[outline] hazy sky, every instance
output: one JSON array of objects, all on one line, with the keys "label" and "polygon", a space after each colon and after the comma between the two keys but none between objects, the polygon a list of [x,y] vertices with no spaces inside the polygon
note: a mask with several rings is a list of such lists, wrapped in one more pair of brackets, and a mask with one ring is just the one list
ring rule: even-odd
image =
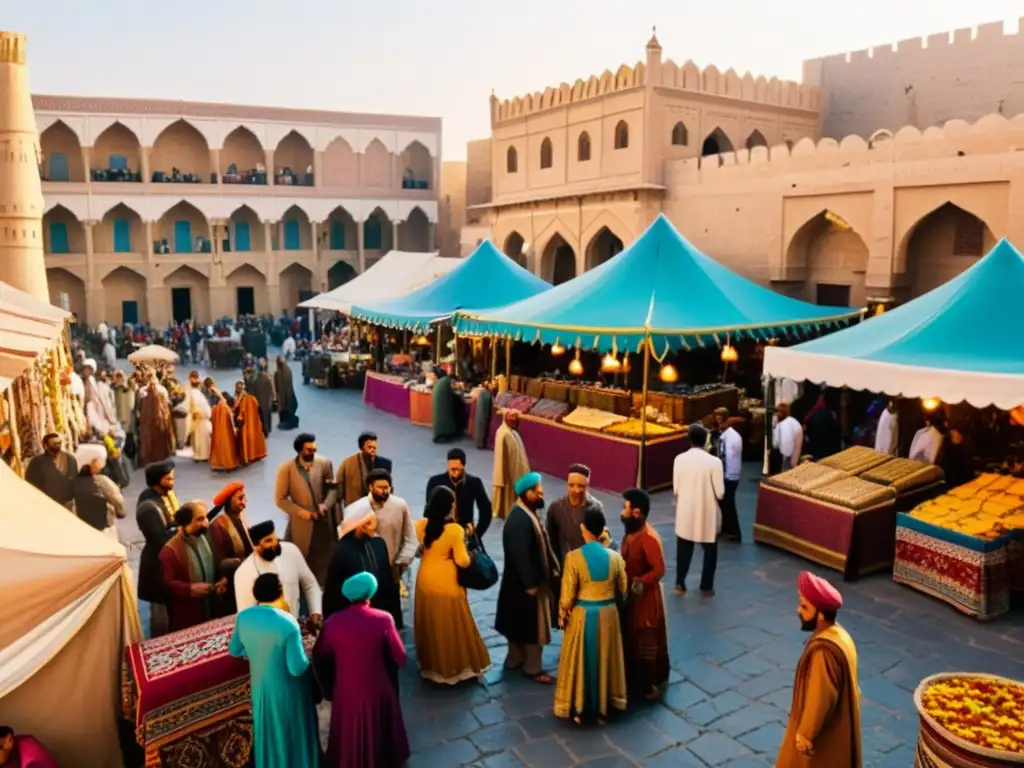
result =
[{"label": "hazy sky", "polygon": [[144,97],[439,116],[444,119],[443,157],[464,159],[466,141],[489,134],[488,97],[492,89],[504,99],[641,60],[654,24],[666,58],[787,78],[799,80],[803,59],[1004,19],[1014,31],[1024,6],[1021,0],[858,0],[844,4],[819,0],[723,0],[702,3],[674,0],[525,0],[499,2],[455,0],[275,0],[105,0],[95,3],[81,0],[9,1],[0,21],[7,29],[28,33],[32,88],[39,93]]}]

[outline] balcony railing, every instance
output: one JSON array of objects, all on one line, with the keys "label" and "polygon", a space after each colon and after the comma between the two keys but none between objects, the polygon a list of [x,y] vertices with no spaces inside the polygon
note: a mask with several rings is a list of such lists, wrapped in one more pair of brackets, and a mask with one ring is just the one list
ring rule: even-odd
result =
[{"label": "balcony railing", "polygon": [[430,188],[428,180],[418,180],[413,178],[405,177],[402,180],[402,188],[410,190],[426,190]]},{"label": "balcony railing", "polygon": [[228,166],[227,171],[221,177],[221,183],[228,184],[265,185],[268,183],[268,175],[265,169],[261,166],[251,169],[245,171],[239,172],[236,165],[233,163]]},{"label": "balcony railing", "polygon": [[142,183],[142,174],[125,168],[115,168],[97,169],[95,168],[90,170],[90,180],[94,182],[127,182]]},{"label": "balcony railing", "polygon": [[171,243],[169,239],[165,238],[153,241],[153,253],[157,255],[170,254],[185,254],[198,253],[207,254],[212,253],[212,242],[208,239],[199,235],[192,244],[191,241],[187,250],[177,248],[178,243]]},{"label": "balcony railing", "polygon": [[274,185],[314,187],[315,183],[315,175],[312,171],[307,169],[306,173],[300,175],[293,173],[291,169],[286,167],[279,171],[274,177]]},{"label": "balcony railing", "polygon": [[[200,174],[188,173],[184,173],[177,168],[173,168],[169,174],[162,170],[155,170],[152,174],[151,181],[154,183],[203,183],[203,179]],[[217,173],[210,173],[210,183],[217,183]]]}]

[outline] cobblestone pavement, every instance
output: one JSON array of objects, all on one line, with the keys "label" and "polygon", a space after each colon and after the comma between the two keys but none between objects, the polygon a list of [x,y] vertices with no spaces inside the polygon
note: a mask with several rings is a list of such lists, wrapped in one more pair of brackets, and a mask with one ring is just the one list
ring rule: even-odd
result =
[{"label": "cobblestone pavement", "polygon": [[[506,646],[493,629],[497,589],[471,595],[473,611],[494,664],[483,682],[444,689],[419,681],[410,626],[403,634],[411,656],[401,680],[401,696],[413,754],[409,768],[462,766],[490,768],[586,766],[590,768],[772,765],[781,739],[791,699],[793,671],[804,640],[796,615],[796,575],[809,565],[795,557],[750,542],[759,467],[749,466],[738,499],[746,542],[741,545],[721,545],[715,598],[677,597],[671,591],[675,560],[670,493],[655,494],[651,520],[669,546],[666,591],[672,678],[662,703],[640,705],[601,728],[581,730],[557,721],[552,714],[553,689],[501,671]],[[894,584],[885,574],[841,586],[846,604],[840,618],[859,646],[865,767],[906,768],[912,765],[918,725],[911,694],[922,677],[941,671],[980,671],[1024,679],[1024,617],[1020,612],[991,624],[979,624],[938,602]],[[421,516],[426,479],[445,468],[446,447],[432,444],[430,431],[364,406],[359,392],[322,390],[296,385],[302,428],[317,433],[319,451],[337,462],[356,449],[356,436],[366,428],[378,432],[380,453],[394,460],[396,492],[410,501],[414,516]],[[247,484],[250,521],[273,518],[283,531],[284,516],[273,506],[272,491],[275,468],[292,455],[293,432],[272,432],[268,460],[229,475]],[[228,480],[205,466],[179,461],[176,484],[179,498],[211,498]],[[493,456],[464,439],[469,471],[490,480]],[[141,547],[141,537],[131,515],[118,526],[136,561]],[[485,541],[501,567],[500,523],[494,524]],[[557,668],[560,632],[543,654],[549,671]],[[547,499],[564,493],[563,481],[545,476]],[[619,500],[611,494],[596,492],[610,514],[619,512]],[[124,494],[131,504],[143,485],[140,471]],[[215,372],[218,384],[227,390],[238,376],[237,372]],[[837,574],[812,568],[838,584]],[[610,516],[611,527],[619,534],[616,516]],[[329,714],[325,707],[320,720],[325,727]]]}]

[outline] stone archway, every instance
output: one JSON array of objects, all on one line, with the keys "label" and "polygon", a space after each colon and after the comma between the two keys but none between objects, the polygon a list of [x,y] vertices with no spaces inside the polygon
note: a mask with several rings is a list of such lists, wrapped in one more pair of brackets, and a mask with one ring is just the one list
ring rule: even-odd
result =
[{"label": "stone archway", "polygon": [[607,227],[602,227],[594,236],[586,248],[586,269],[590,270],[609,260],[619,253],[624,249],[623,241]]},{"label": "stone archway", "polygon": [[274,151],[274,184],[282,185],[314,186],[313,164],[314,160],[314,151],[308,140],[302,135],[293,129],[281,139]]},{"label": "stone archway", "polygon": [[312,293],[313,283],[313,273],[307,268],[297,263],[293,263],[280,272],[279,278],[280,294],[280,307],[271,308],[272,313],[276,316],[284,309],[290,317],[295,314],[298,304],[302,301],[304,296]]},{"label": "stone archway", "polygon": [[147,299],[147,282],[145,277],[137,272],[126,267],[117,267],[101,280],[103,292],[104,304],[103,320],[109,324],[142,323],[149,322],[149,313]]},{"label": "stone archway", "polygon": [[42,219],[44,253],[48,255],[79,254],[85,254],[87,249],[85,230],[83,225],[70,210],[61,205],[56,205],[44,214]]},{"label": "stone archway", "polygon": [[86,293],[85,284],[83,280],[69,271],[61,268],[50,268],[46,271],[50,301],[52,305],[64,308],[68,311],[74,313],[79,322],[84,322],[86,318]]},{"label": "stone archway", "polygon": [[142,154],[141,143],[137,135],[130,129],[120,122],[115,121],[106,128],[96,138],[90,153],[92,170],[97,170],[96,181],[151,181],[142,177]]},{"label": "stone archway", "polygon": [[560,233],[555,233],[546,245],[542,257],[542,277],[553,285],[560,285],[576,277],[576,256],[574,250]]},{"label": "stone archway", "polygon": [[519,265],[525,268],[529,268],[528,265],[529,261],[524,238],[518,231],[512,231],[506,238],[502,249],[505,254]]},{"label": "stone archway", "polygon": [[338,261],[328,270],[327,274],[328,290],[332,290],[348,282],[357,276],[357,272],[355,268],[346,261]]},{"label": "stone archway", "polygon": [[54,182],[85,182],[88,171],[84,166],[84,160],[81,145],[77,134],[61,120],[57,120],[42,132],[39,137],[40,148],[43,155],[41,173],[43,180]]},{"label": "stone archway", "polygon": [[153,234],[158,240],[158,252],[167,253],[211,253],[210,229],[206,217],[196,206],[184,199],[167,210],[160,218]]},{"label": "stone archway", "polygon": [[952,279],[971,266],[995,245],[996,239],[990,227],[981,219],[972,213],[948,201],[926,215],[915,224],[907,234],[901,247],[905,249],[907,300],[915,298],[936,288]]},{"label": "stone archway", "polygon": [[734,151],[733,144],[725,133],[720,127],[716,127],[703,141],[701,153],[702,157],[718,155]]},{"label": "stone archway", "polygon": [[197,270],[187,266],[181,266],[166,276],[163,281],[168,293],[169,320],[176,323],[188,320],[198,323],[211,321],[209,286],[209,279]]},{"label": "stone archway", "polygon": [[198,129],[186,120],[180,119],[165,128],[154,141],[149,158],[154,181],[171,182],[199,182],[206,183],[210,182],[211,162],[209,147],[206,139]]},{"label": "stone archway", "polygon": [[267,280],[261,271],[248,264],[242,264],[232,271],[226,278],[226,284],[229,294],[226,306],[232,308],[234,316],[253,315],[261,316],[270,313],[268,302]]},{"label": "stone archway", "polygon": [[267,184],[267,171],[259,172],[257,168],[265,162],[265,153],[262,145],[254,133],[246,126],[238,126],[225,137],[220,154],[220,166],[218,170],[221,182],[227,184]]},{"label": "stone archway", "polygon": [[430,223],[423,211],[417,206],[412,209],[408,215],[407,219],[399,224],[399,250],[415,252],[428,252],[432,250],[430,242]]},{"label": "stone archway", "polygon": [[866,304],[865,277],[868,264],[868,248],[861,236],[839,217],[831,217],[826,209],[805,223],[793,237],[787,251],[786,265],[805,269],[803,299],[820,305],[862,307]]}]

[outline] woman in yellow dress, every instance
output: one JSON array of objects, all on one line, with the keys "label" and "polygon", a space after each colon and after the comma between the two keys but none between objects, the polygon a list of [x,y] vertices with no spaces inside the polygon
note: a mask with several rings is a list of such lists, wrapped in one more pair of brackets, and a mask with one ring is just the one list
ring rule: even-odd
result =
[{"label": "woman in yellow dress", "polygon": [[465,544],[465,530],[456,521],[456,497],[448,487],[435,488],[428,501],[424,519],[417,521],[417,535],[424,549],[416,581],[414,609],[414,632],[416,653],[422,677],[435,683],[453,685],[463,681],[480,677],[490,666],[490,658],[469,607],[466,590],[458,584],[458,569],[469,566],[471,559]]},{"label": "woman in yellow dress", "polygon": [[626,679],[618,604],[626,599],[628,586],[625,565],[621,556],[602,545],[599,540],[606,527],[605,517],[599,509],[590,509],[585,515],[581,528],[586,544],[566,555],[562,579],[559,624],[564,630],[554,703],[554,714],[561,718],[572,718],[579,725],[585,717],[593,717],[603,726],[609,708],[625,710],[627,703]]}]

